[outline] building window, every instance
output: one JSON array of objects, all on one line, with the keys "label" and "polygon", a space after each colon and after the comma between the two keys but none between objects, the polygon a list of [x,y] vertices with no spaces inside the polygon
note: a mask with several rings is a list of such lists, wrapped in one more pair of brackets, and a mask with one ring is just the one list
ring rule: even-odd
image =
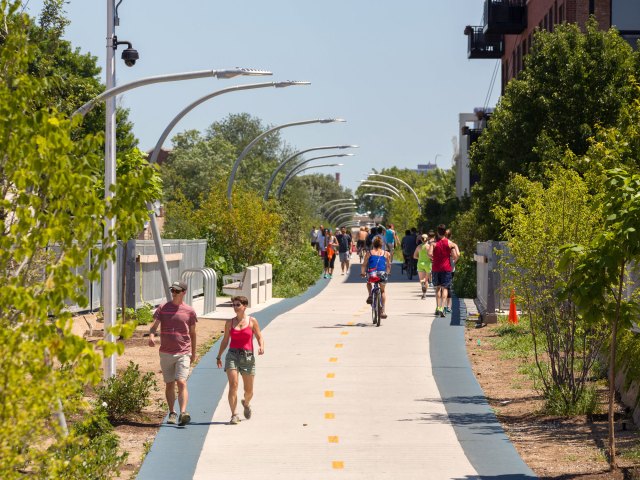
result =
[{"label": "building window", "polygon": [[565,21],[565,17],[564,4],[561,4],[559,7],[559,17],[558,19],[559,23],[563,23]]},{"label": "building window", "polygon": [[548,14],[549,20],[549,31],[551,32],[553,31],[554,21],[554,16],[553,7],[551,7]]}]

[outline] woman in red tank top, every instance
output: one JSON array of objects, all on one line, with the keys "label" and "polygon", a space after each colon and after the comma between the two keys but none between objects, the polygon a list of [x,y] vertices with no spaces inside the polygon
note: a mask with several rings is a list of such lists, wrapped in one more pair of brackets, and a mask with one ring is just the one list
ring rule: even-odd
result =
[{"label": "woman in red tank top", "polygon": [[228,399],[232,413],[230,424],[236,424],[240,422],[237,410],[237,394],[239,382],[238,371],[242,377],[243,381],[244,397],[241,403],[244,408],[244,415],[246,419],[250,418],[252,413],[250,402],[253,396],[253,388],[255,372],[255,362],[253,342],[254,335],[258,343],[258,354],[262,355],[264,351],[264,342],[258,322],[255,318],[246,315],[246,309],[248,305],[248,299],[243,296],[236,296],[231,299],[236,315],[233,319],[226,321],[224,335],[217,358],[217,367],[221,369],[222,365],[221,355],[229,345],[229,350],[226,356],[224,369],[227,374],[229,385]]}]

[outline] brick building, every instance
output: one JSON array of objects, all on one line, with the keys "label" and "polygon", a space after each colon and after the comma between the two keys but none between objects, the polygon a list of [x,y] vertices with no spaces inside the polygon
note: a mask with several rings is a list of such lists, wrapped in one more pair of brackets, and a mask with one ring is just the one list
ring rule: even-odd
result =
[{"label": "brick building", "polygon": [[[635,48],[640,37],[640,0],[484,0],[483,26],[465,26],[464,34],[468,37],[468,59],[499,59],[501,64],[501,76],[502,92],[510,80],[518,75],[524,69],[524,58],[531,50],[535,29],[544,29],[552,32],[556,25],[563,23],[576,23],[583,27],[590,16],[594,15],[601,29],[607,29],[614,25],[626,40]],[[466,154],[470,146],[480,135],[492,113],[484,108],[475,110],[474,114],[460,114],[461,137],[460,142],[460,158],[457,164],[457,193],[459,197],[469,193],[475,179],[470,177]],[[484,112],[482,117],[477,116],[478,111]]]},{"label": "brick building", "polygon": [[590,15],[594,15],[602,29],[609,29],[612,25],[619,29],[624,38],[635,47],[640,35],[640,1],[636,0],[484,0],[484,24],[480,26],[467,26],[464,32],[468,37],[468,58],[486,58],[501,59],[502,75],[502,88],[524,68],[524,58],[531,48],[534,31],[541,28],[551,32],[558,23],[576,23],[583,27]]}]

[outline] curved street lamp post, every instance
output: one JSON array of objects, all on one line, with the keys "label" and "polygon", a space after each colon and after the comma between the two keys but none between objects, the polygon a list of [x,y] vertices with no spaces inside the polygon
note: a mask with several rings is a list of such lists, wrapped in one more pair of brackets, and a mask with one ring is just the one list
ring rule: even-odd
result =
[{"label": "curved street lamp post", "polygon": [[342,214],[333,219],[331,222],[332,223],[338,224],[341,220],[351,217],[357,214],[357,213],[354,209],[354,211],[348,213]]},{"label": "curved street lamp post", "polygon": [[394,200],[397,198],[392,196],[382,194],[370,193],[365,193],[367,194],[363,194],[363,196],[370,197],[382,197],[387,199]]},{"label": "curved street lamp post", "polygon": [[315,160],[323,158],[344,157],[354,156],[354,153],[349,153],[345,154],[339,154],[325,155],[311,158],[303,161],[296,165],[285,177],[281,183],[275,196],[279,198],[282,194],[284,187],[292,177],[296,175],[299,168]]},{"label": "curved street lamp post", "polygon": [[331,206],[332,207],[322,214],[326,217],[325,218],[330,216],[336,212],[338,208],[346,207],[350,207],[354,208],[358,205],[354,202],[345,202],[343,203],[337,203]]},{"label": "curved street lamp post", "polygon": [[350,205],[345,205],[340,207],[340,208],[333,209],[332,211],[325,214],[325,217],[328,218],[340,212],[342,212],[348,210],[352,210],[355,206],[356,208],[356,204],[348,204]]},{"label": "curved street lamp post", "polygon": [[311,151],[330,149],[337,149],[356,148],[359,146],[355,145],[336,145],[334,146],[325,146],[315,147],[299,151],[295,153],[289,157],[279,164],[272,174],[268,182],[263,199],[265,201],[267,201],[271,187],[277,175],[282,169],[288,163],[298,156]]},{"label": "curved street lamp post", "polygon": [[319,123],[328,123],[347,122],[343,119],[338,118],[334,119],[318,119],[287,123],[274,127],[266,131],[259,135],[250,142],[240,154],[233,165],[229,178],[227,190],[227,198],[229,203],[229,207],[232,208],[232,191],[233,183],[235,179],[235,175],[240,164],[243,159],[253,147],[256,143],[269,134],[284,128],[295,126]]},{"label": "curved street lamp post", "polygon": [[362,183],[377,185],[383,185],[391,189],[397,193],[400,194],[400,190],[394,185],[391,184],[387,182],[378,181],[374,180],[365,179],[359,181]]},{"label": "curved street lamp post", "polygon": [[354,198],[352,197],[344,197],[346,198],[341,198],[328,201],[319,206],[319,210],[321,210],[326,206],[337,202],[348,201],[354,201]]},{"label": "curved street lamp post", "polygon": [[373,177],[371,176],[386,178],[398,181],[399,182],[403,185],[408,188],[415,198],[418,206],[419,210],[422,211],[422,209],[419,198],[417,194],[413,188],[407,183],[403,180],[397,177],[386,175],[374,173],[370,173],[367,177]]},{"label": "curved street lamp post", "polygon": [[374,185],[362,183],[359,187],[365,187],[369,188],[382,189],[391,192],[392,194],[398,198],[400,198],[404,199],[404,198],[401,194],[390,188],[382,185]]},{"label": "curved street lamp post", "polygon": [[[330,167],[338,166],[342,166],[345,164],[340,163],[337,163],[333,164],[325,164],[315,165],[300,169],[284,180],[283,181],[283,188],[289,180],[290,180],[295,176],[303,172],[304,171],[317,168]],[[280,194],[277,194],[276,198],[280,198]]]},{"label": "curved street lamp post", "polygon": [[[116,181],[116,144],[115,97],[119,94],[143,86],[154,84],[212,77],[223,79],[246,75],[250,76],[271,75],[269,71],[241,68],[217,70],[206,70],[163,75],[144,78],[117,86],[115,84],[115,39],[114,8],[113,2],[109,1],[107,18],[107,49],[106,90],[83,105],[71,114],[71,118],[80,115],[84,117],[94,106],[100,102],[105,101],[105,175],[104,180],[105,202],[109,203],[113,197]],[[105,341],[115,343],[115,336],[108,330],[115,324],[116,318],[117,289],[116,284],[116,262],[109,258],[105,263],[102,281],[102,301],[104,313]],[[116,357],[113,355],[104,359],[103,364],[103,377],[108,378],[114,376],[116,371]],[[104,236],[105,240],[116,225],[116,217],[104,219]],[[111,246],[105,242],[106,247]]]},{"label": "curved street lamp post", "polygon": [[[238,91],[270,87],[283,88],[290,86],[303,85],[309,84],[309,82],[291,81],[284,81],[282,82],[271,82],[233,86],[216,91],[206,95],[198,99],[190,104],[178,113],[171,121],[160,136],[150,156],[149,163],[153,164],[156,163],[164,143],[175,126],[186,114],[204,102],[224,94]],[[163,249],[160,231],[158,227],[154,210],[152,205],[148,202],[150,225],[159,264],[167,301],[171,301],[169,271]]]}]

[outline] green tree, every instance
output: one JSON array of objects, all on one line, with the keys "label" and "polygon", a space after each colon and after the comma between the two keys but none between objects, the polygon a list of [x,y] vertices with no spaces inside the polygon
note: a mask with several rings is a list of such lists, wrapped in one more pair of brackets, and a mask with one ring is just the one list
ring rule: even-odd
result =
[{"label": "green tree", "polygon": [[584,319],[596,326],[607,325],[609,334],[609,362],[608,371],[609,393],[609,439],[608,443],[610,467],[614,468],[616,454],[614,421],[616,365],[617,361],[616,351],[620,329],[625,330],[630,328],[634,319],[640,314],[640,307],[635,296],[627,296],[625,290],[625,277],[630,264],[640,259],[640,174],[631,174],[623,169],[612,169],[606,173],[605,191],[603,205],[604,221],[603,230],[590,241],[576,242],[563,248],[562,266],[570,275],[563,293],[563,297],[573,299]]},{"label": "green tree", "polygon": [[587,185],[574,170],[556,169],[548,173],[547,186],[517,175],[512,178],[511,187],[519,192],[518,200],[509,205],[495,208],[496,217],[502,221],[508,243],[508,253],[503,264],[506,268],[506,284],[514,289],[527,313],[534,346],[535,359],[547,404],[557,406],[555,413],[564,414],[576,413],[579,405],[584,403],[588,376],[606,337],[606,331],[595,324],[584,321],[584,317],[578,313],[575,298],[568,296],[562,301],[558,299],[558,293],[571,275],[571,269],[561,270],[559,249],[565,244],[587,242],[595,233],[601,218],[597,205],[589,194]]},{"label": "green tree", "polygon": [[578,156],[585,155],[589,146],[589,139],[595,134],[596,126],[610,127],[616,124],[622,108],[638,97],[633,80],[637,70],[637,55],[615,30],[601,31],[593,17],[587,24],[583,33],[576,24],[557,25],[553,32],[540,31],[536,33],[531,52],[526,57],[526,68],[517,79],[510,81],[487,127],[471,150],[472,168],[480,174],[480,182],[473,188],[473,196],[479,204],[477,222],[485,227],[492,238],[500,238],[500,233],[491,210],[492,206],[504,203],[509,195],[507,190],[508,180],[512,174],[521,174],[535,180],[545,180],[544,174],[549,167],[559,164],[575,169],[571,163],[562,163],[573,158],[563,153],[569,151]]},{"label": "green tree", "polygon": [[[97,251],[93,262],[83,276],[76,274],[103,236],[103,218],[113,215],[121,219],[118,232],[110,232],[109,243],[114,243],[116,234],[131,237],[147,217],[145,202],[158,195],[153,169],[143,165],[123,175],[116,191],[116,201],[107,204],[100,194],[102,157],[100,145],[103,137],[95,135],[77,135],[82,118],[68,119],[49,104],[49,81],[30,73],[29,67],[37,56],[38,46],[31,43],[30,30],[33,20],[19,13],[20,3],[0,0],[0,259],[0,382],[2,393],[0,397],[0,477],[4,479],[21,478],[27,473],[39,477],[58,478],[64,475],[61,470],[51,473],[52,462],[67,466],[67,472],[80,472],[83,459],[71,445],[86,445],[87,437],[75,432],[68,436],[53,422],[51,413],[61,408],[68,413],[82,408],[78,393],[82,385],[99,381],[101,355],[109,355],[121,347],[100,343],[97,348],[71,333],[70,313],[66,310],[67,302],[85,305],[84,281],[98,279],[101,263],[115,252],[107,248]],[[103,459],[102,471],[107,474],[118,466],[109,459]]]},{"label": "green tree", "polygon": [[[162,177],[166,187],[164,191],[166,200],[174,200],[178,190],[197,207],[200,203],[201,199],[209,194],[208,190],[213,182],[222,177],[228,178],[233,163],[247,145],[258,136],[272,127],[262,125],[262,121],[245,113],[240,114],[231,114],[221,121],[215,122],[202,134],[196,131],[188,131],[177,135],[172,139],[174,148],[162,169]],[[255,144],[239,166],[233,187],[247,188],[263,193],[268,180],[279,161],[291,152],[281,139],[278,131],[268,135]]]},{"label": "green tree", "polygon": [[161,166],[164,189],[163,189],[165,201],[175,201],[183,197],[197,207],[209,195],[212,184],[218,179],[228,177],[235,152],[235,147],[223,138],[216,136],[205,138],[198,131],[192,130],[177,135],[173,138],[174,148],[166,163]]}]

